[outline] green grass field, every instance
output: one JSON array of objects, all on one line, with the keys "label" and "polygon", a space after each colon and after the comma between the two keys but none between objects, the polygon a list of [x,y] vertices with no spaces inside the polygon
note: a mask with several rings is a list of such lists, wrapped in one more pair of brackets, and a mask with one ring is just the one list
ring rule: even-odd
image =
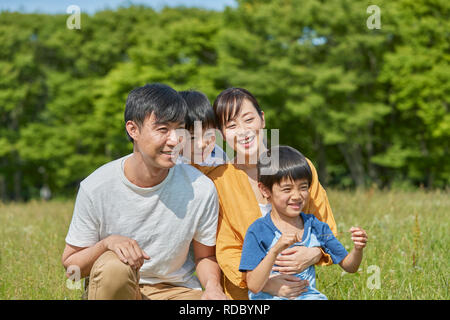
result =
[{"label": "green grass field", "polygon": [[[450,299],[448,284],[449,273],[449,242],[450,198],[448,192],[427,192],[423,191],[407,192],[393,191],[389,192],[374,190],[363,192],[349,192],[329,190],[328,194],[338,226],[339,231],[344,231],[355,225],[365,228],[369,235],[369,240],[360,270],[354,274],[346,274],[337,266],[317,267],[317,287],[330,299]],[[46,203],[34,201],[24,204],[0,204],[0,299],[81,299],[81,290],[68,290],[61,260],[64,240],[71,218],[74,203],[70,201],[63,202],[55,201]],[[338,237],[347,248],[351,250],[351,240],[349,234],[343,233]]]}]

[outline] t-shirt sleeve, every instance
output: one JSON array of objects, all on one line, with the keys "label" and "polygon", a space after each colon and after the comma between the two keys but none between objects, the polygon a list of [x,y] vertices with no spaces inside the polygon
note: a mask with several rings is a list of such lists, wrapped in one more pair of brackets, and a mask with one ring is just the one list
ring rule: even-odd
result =
[{"label": "t-shirt sleeve", "polygon": [[99,240],[99,221],[97,217],[91,200],[87,193],[82,186],[80,186],[75,203],[71,224],[70,224],[68,233],[65,240],[67,244],[79,247],[87,247],[95,245]]},{"label": "t-shirt sleeve", "polygon": [[317,236],[318,239],[324,252],[330,256],[334,264],[340,263],[348,254],[347,250],[345,248],[337,238],[335,237],[328,224],[320,221],[316,217],[314,220],[315,228],[319,234]]},{"label": "t-shirt sleeve", "polygon": [[204,245],[209,246],[214,246],[216,243],[217,225],[219,212],[218,205],[219,207],[217,192],[214,186],[211,181],[211,184],[213,191],[209,193],[208,197],[203,208],[201,208],[202,214],[200,218],[198,226],[194,236],[194,240]]},{"label": "t-shirt sleeve", "polygon": [[240,263],[239,267],[239,271],[242,272],[254,270],[267,254],[265,249],[264,249],[255,232],[251,226],[250,226],[245,236],[242,250]]}]

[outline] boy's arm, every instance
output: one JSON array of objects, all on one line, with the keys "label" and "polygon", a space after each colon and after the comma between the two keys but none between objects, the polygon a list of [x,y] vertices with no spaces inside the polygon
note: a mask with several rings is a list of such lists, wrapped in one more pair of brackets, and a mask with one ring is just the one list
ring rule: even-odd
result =
[{"label": "boy's arm", "polygon": [[339,264],[345,271],[351,273],[355,273],[358,269],[362,260],[363,254],[363,249],[356,249],[354,248]]},{"label": "boy's arm", "polygon": [[268,254],[265,257],[258,265],[254,270],[248,271],[246,273],[246,278],[248,289],[254,293],[260,292],[265,286],[269,278],[271,271],[276,259],[277,255],[273,250],[269,250]]},{"label": "boy's arm", "polygon": [[250,271],[247,271],[246,278],[247,282],[247,286],[253,293],[257,293],[264,289],[266,284],[269,279],[270,273],[278,255],[285,249],[294,243],[301,241],[301,236],[297,233],[292,234],[282,234],[281,236],[271,249],[270,248],[267,254],[257,266],[257,267]]},{"label": "boy's arm", "polygon": [[349,230],[352,234],[352,240],[355,246],[352,250],[339,264],[345,271],[351,273],[355,273],[358,269],[361,263],[363,255],[363,250],[366,245],[367,241],[367,235],[366,231],[361,228],[357,227],[353,227]]}]

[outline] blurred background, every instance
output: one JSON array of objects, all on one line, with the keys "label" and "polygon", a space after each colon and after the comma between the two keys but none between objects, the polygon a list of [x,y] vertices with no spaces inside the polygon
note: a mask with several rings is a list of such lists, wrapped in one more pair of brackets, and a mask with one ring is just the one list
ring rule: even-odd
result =
[{"label": "blurred background", "polygon": [[[133,88],[152,82],[166,83],[177,90],[194,89],[204,92],[212,101],[226,87],[244,87],[255,95],[266,115],[266,128],[280,130],[280,143],[296,147],[315,163],[322,185],[336,189],[380,188],[390,190],[447,189],[450,181],[449,143],[450,139],[450,2],[446,0],[418,0],[376,1],[336,0],[120,1],[49,0],[27,1],[0,1],[0,200],[5,202],[54,197],[73,197],[81,180],[101,165],[133,151],[124,131],[123,113],[127,95]],[[374,3],[379,9],[379,25],[373,29],[374,16],[367,8]],[[78,21],[74,11],[66,12],[70,5],[77,5],[81,12]]]}]

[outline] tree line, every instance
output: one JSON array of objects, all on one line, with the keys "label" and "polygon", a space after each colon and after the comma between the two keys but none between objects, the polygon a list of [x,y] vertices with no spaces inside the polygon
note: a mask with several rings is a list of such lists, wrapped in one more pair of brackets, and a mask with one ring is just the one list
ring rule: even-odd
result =
[{"label": "tree line", "polygon": [[0,13],[0,200],[22,200],[38,197],[43,185],[59,196],[73,195],[80,181],[102,164],[131,152],[133,146],[127,140],[124,129],[123,114],[126,98],[130,90],[145,83],[162,82],[180,90],[193,88],[202,91],[212,100],[226,87],[244,87],[256,96],[266,114],[266,128],[280,128],[280,143],[296,147],[316,164],[321,182],[326,186],[349,188],[376,186],[380,188],[423,186],[427,188],[447,188],[450,178],[449,144],[450,138],[450,18],[450,3],[445,0],[420,0],[378,1],[381,15],[379,29],[368,28],[367,1],[341,0],[239,0],[237,6],[220,12],[186,7],[166,8],[157,11],[145,6],[133,6],[101,11],[91,15],[81,14],[81,29],[67,29],[66,22],[68,15],[28,14],[4,11]]}]

